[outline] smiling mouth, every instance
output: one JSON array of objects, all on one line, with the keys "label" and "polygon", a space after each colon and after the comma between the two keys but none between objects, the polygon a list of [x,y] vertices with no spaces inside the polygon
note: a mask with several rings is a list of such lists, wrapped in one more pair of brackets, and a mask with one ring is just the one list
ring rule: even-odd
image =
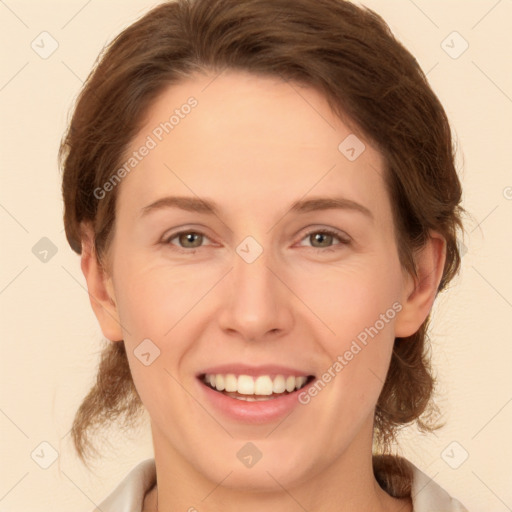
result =
[{"label": "smiling mouth", "polygon": [[291,376],[277,375],[273,376],[267,375],[262,375],[255,377],[249,375],[221,374],[202,374],[198,377],[202,383],[214,390],[224,395],[238,400],[249,401],[266,401],[276,399],[296,392],[306,386],[315,378],[313,375],[305,376]]}]

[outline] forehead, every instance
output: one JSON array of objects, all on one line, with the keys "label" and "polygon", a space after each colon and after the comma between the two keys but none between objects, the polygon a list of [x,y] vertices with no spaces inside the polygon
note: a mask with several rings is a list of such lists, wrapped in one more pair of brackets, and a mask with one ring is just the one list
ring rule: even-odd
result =
[{"label": "forehead", "polygon": [[331,111],[325,99],[317,90],[273,77],[263,77],[243,72],[225,71],[217,75],[199,75],[168,87],[152,104],[144,120],[144,126],[131,143],[126,158],[145,146],[150,148],[137,161],[122,184],[122,195],[144,205],[166,194],[213,197],[238,209],[259,202],[269,205],[285,202],[290,203],[302,196],[343,194],[356,201],[365,202],[372,201],[375,215],[384,214],[378,210],[386,207],[381,155],[360,136],[356,134]]}]

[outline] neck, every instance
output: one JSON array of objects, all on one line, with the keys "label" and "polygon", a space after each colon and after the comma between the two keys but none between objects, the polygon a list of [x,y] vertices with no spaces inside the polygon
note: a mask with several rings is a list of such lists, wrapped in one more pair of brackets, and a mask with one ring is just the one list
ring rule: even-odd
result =
[{"label": "neck", "polygon": [[153,439],[155,451],[155,460],[158,484],[146,495],[143,512],[167,512],[178,510],[193,512],[234,512],[242,509],[246,512],[259,512],[263,509],[296,512],[301,509],[310,511],[337,512],[369,511],[376,512],[412,512],[411,498],[401,499],[393,498],[381,488],[374,477],[371,450],[372,430],[360,433],[344,453],[334,459],[332,464],[315,471],[315,467],[303,469],[302,473],[293,470],[298,479],[283,481],[274,477],[272,472],[260,467],[260,474],[255,473],[257,466],[251,467],[251,480],[259,484],[238,485],[236,473],[241,470],[237,466],[227,470],[215,480],[207,478],[185,459],[153,428]]}]

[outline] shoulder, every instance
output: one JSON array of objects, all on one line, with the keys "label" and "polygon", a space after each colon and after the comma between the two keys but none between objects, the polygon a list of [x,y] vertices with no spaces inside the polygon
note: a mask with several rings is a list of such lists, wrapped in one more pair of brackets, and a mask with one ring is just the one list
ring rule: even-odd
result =
[{"label": "shoulder", "polygon": [[156,481],[156,471],[155,462],[153,458],[141,462],[131,470],[112,492],[94,509],[104,512],[141,512],[142,510],[145,494],[152,488]]},{"label": "shoulder", "polygon": [[437,510],[445,512],[468,512],[467,508],[459,501],[451,496],[431,478],[410,462],[406,461],[411,465],[412,474],[411,493],[414,512],[428,512],[433,510]]}]

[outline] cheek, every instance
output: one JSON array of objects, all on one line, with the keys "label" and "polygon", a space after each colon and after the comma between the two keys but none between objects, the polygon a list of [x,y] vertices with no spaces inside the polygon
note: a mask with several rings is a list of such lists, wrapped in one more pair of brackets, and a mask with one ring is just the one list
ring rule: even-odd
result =
[{"label": "cheek", "polygon": [[193,282],[180,271],[168,272],[152,267],[125,263],[123,271],[119,271],[116,292],[118,311],[124,331],[124,340],[131,372],[136,389],[151,417],[166,425],[170,421],[166,416],[169,397],[173,397],[173,409],[179,409],[184,406],[180,401],[181,390],[175,379],[178,375],[176,369],[187,350],[188,337],[178,335],[187,321],[186,315],[191,303],[196,299]]},{"label": "cheek", "polygon": [[197,306],[201,299],[212,286],[215,277],[214,272],[199,272],[183,266],[166,263],[160,264],[149,264],[135,259],[122,265],[118,274],[119,285],[116,289],[118,311],[122,322],[127,331],[127,340],[134,344],[140,336],[160,340],[164,339],[179,322],[187,322],[186,316]]},{"label": "cheek", "polygon": [[[309,309],[316,318],[315,323],[319,325],[324,339],[331,350],[344,350],[347,343],[361,335],[364,341],[366,329],[376,325],[385,335],[389,335],[393,325],[400,293],[401,274],[398,262],[391,257],[384,261],[369,257],[351,264],[308,272],[307,276],[296,278],[293,287],[299,297],[303,297]],[[386,272],[381,271],[385,268]]]},{"label": "cheek", "polygon": [[[189,353],[194,347],[194,343],[201,335],[200,323],[213,317],[209,313],[213,296],[206,296],[220,278],[211,268],[200,271],[180,265],[171,266],[167,261],[162,264],[150,264],[134,259],[122,263],[117,274],[116,296],[118,311],[124,331],[124,339],[133,379],[144,404],[157,415],[156,396],[175,396],[181,393],[171,376],[179,377],[181,370],[182,362],[189,357]],[[152,362],[147,367],[144,363],[144,357]],[[155,394],[155,389],[161,392]]]},{"label": "cheek", "polygon": [[348,418],[360,417],[374,406],[385,380],[391,356],[394,340],[394,326],[396,317],[402,306],[398,300],[400,296],[401,272],[398,260],[389,255],[386,259],[368,258],[364,263],[338,269],[321,279],[310,278],[301,288],[301,296],[308,297],[308,305],[322,321],[319,325],[317,338],[328,358],[323,379],[332,390],[333,407],[342,408],[349,413]]}]

